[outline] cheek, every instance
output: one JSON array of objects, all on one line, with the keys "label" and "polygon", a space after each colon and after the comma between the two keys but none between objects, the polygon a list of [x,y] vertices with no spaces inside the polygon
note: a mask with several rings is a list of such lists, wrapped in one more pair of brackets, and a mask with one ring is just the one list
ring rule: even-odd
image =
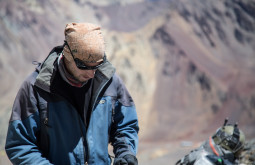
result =
[{"label": "cheek", "polygon": [[77,69],[74,67],[72,67],[72,70],[71,68],[73,76],[76,77],[82,74],[81,73],[78,69]]},{"label": "cheek", "polygon": [[66,65],[66,67],[70,74],[74,76],[75,77],[76,77],[80,74],[80,70],[75,66],[74,62],[72,63],[70,63]]}]

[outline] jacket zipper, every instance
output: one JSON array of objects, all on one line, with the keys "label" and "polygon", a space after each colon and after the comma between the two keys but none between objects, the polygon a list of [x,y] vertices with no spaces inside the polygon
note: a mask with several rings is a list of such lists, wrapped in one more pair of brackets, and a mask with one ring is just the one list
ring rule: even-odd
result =
[{"label": "jacket zipper", "polygon": [[87,164],[87,159],[85,158],[87,158],[86,154],[86,150],[85,145],[84,147],[85,141],[84,136],[82,128],[81,119],[79,122],[81,134],[82,134],[83,145],[84,159],[84,164]]},{"label": "jacket zipper", "polygon": [[[105,86],[110,80],[110,79],[106,81],[102,86],[97,94],[95,98],[95,100],[92,107],[90,117],[91,118],[94,108],[96,101],[98,97],[102,90]],[[90,150],[90,147],[89,146],[87,134],[86,135],[86,140],[88,148],[88,152],[86,163],[88,163],[87,160],[89,160],[89,158],[90,152],[89,154]],[[89,127],[89,122],[88,124],[87,131]]]}]

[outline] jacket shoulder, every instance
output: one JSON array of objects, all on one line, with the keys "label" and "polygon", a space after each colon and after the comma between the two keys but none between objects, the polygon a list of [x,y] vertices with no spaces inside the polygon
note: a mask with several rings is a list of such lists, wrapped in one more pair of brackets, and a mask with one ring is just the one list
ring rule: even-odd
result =
[{"label": "jacket shoulder", "polygon": [[35,71],[24,80],[16,96],[12,109],[12,114],[10,120],[11,121],[18,120],[22,120],[26,118],[32,114],[36,112],[36,100],[34,96],[34,88],[33,88],[35,80],[38,74],[36,71]]},{"label": "jacket shoulder", "polygon": [[109,96],[113,96],[114,97],[121,103],[126,106],[130,106],[134,105],[133,100],[128,91],[123,81],[120,76],[116,73],[115,73],[112,78],[111,82],[105,93],[105,95]]}]

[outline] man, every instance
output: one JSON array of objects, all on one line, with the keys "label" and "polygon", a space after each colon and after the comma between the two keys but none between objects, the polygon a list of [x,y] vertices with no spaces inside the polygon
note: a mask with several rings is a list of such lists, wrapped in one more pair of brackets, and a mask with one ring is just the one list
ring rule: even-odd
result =
[{"label": "man", "polygon": [[245,139],[244,133],[238,128],[237,124],[234,125],[228,124],[227,125],[228,119],[226,119],[222,127],[218,129],[217,130],[215,134],[203,143],[200,147],[196,149],[191,151],[191,152],[176,163],[176,165],[180,164],[181,165],[232,165],[237,164],[236,162],[242,150],[244,145]]},{"label": "man", "polygon": [[111,164],[111,159],[108,153],[108,143],[110,142],[113,146],[115,156],[114,165],[125,164],[134,165],[138,164],[136,157],[138,142],[138,121],[134,103],[132,99],[120,78],[115,73],[115,69],[106,58],[104,42],[99,26],[87,23],[72,23],[66,25],[65,32],[65,42],[63,46],[55,47],[50,53],[43,63],[38,66],[36,70],[25,80],[18,93],[14,103],[9,125],[5,149],[8,156],[13,164],[54,164],[58,165],[73,164],[106,165]]}]

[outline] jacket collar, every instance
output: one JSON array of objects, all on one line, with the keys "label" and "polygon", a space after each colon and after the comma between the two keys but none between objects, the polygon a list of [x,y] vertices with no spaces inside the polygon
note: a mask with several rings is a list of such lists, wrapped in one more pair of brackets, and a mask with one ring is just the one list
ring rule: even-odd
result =
[{"label": "jacket collar", "polygon": [[[38,69],[39,71],[39,73],[37,77],[34,85],[48,92],[52,92],[50,90],[51,83],[55,75],[57,68],[57,60],[60,52],[54,48],[49,55],[42,64],[40,68]],[[98,80],[94,82],[101,83],[110,80],[110,78],[114,75],[115,71],[115,69],[112,64],[108,61],[106,61],[105,64],[100,67],[96,72],[94,79]],[[100,84],[96,84],[97,87]]]}]

